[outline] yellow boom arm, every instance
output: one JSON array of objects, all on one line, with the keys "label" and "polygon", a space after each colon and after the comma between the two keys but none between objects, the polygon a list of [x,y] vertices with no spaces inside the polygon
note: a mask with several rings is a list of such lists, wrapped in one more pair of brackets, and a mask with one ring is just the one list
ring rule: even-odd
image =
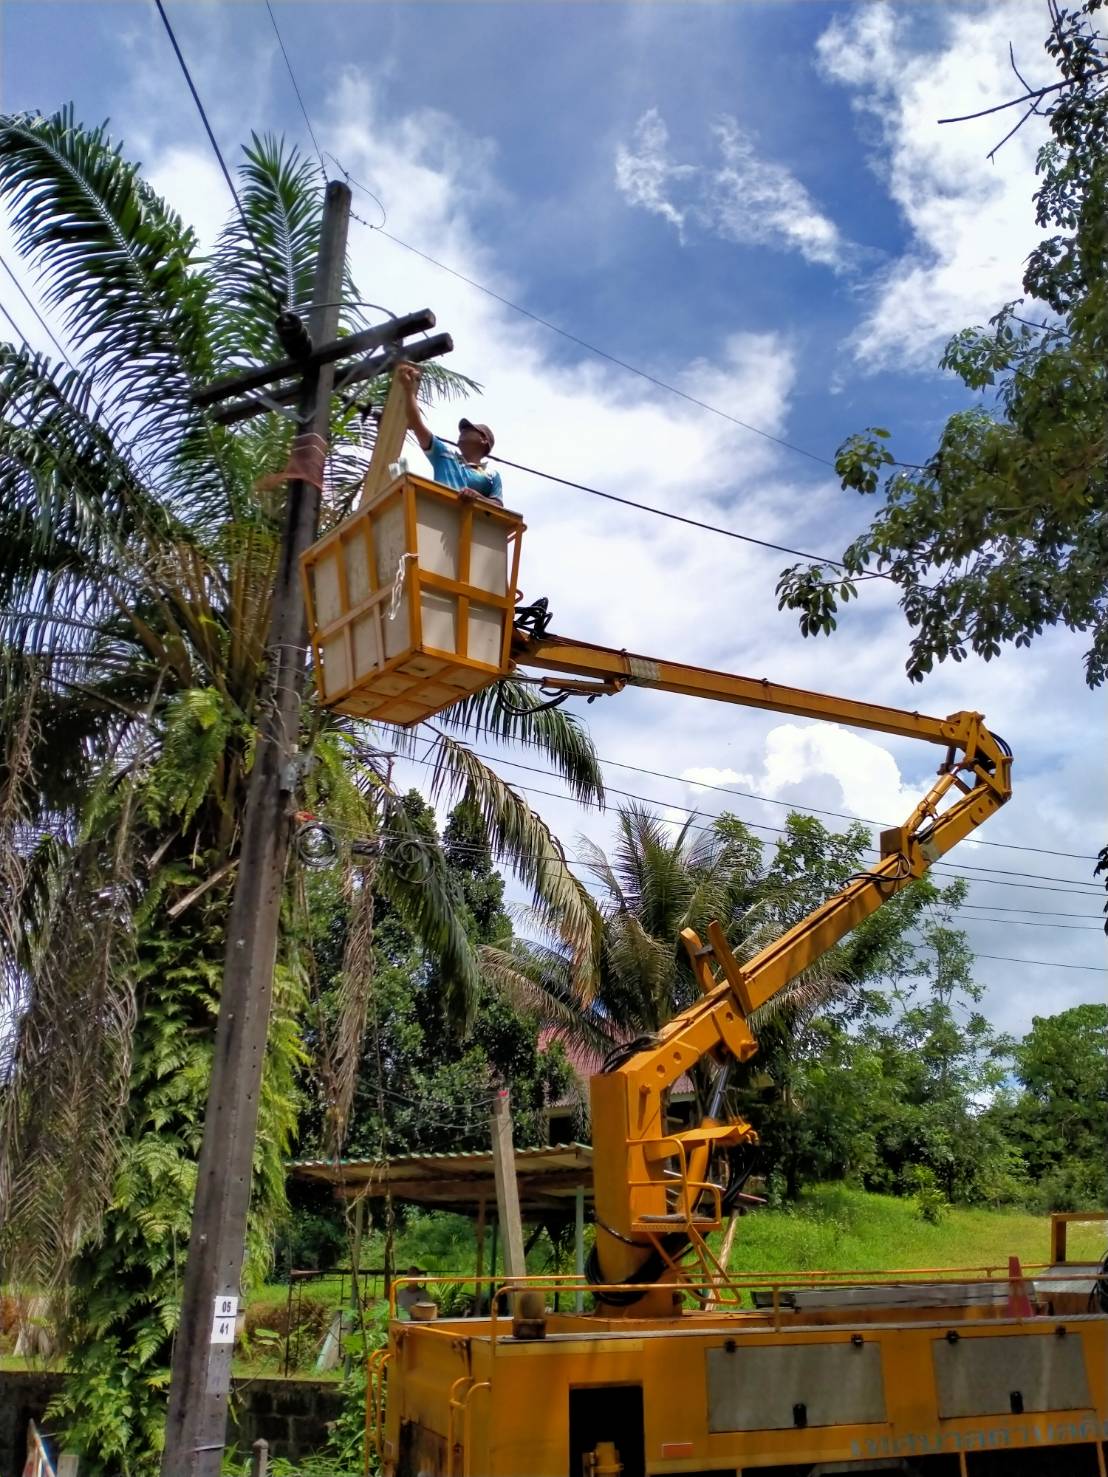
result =
[{"label": "yellow boom arm", "polygon": [[[546,685],[581,692],[616,692],[626,686],[647,687],[920,739],[945,748],[937,779],[904,824],[882,832],[878,863],[741,966],[735,958],[718,923],[710,923],[706,945],[690,931],[684,937],[702,993],[700,999],[668,1023],[654,1040],[591,1082],[598,1265],[604,1283],[681,1281],[676,1258],[721,1222],[720,1190],[706,1179],[711,1149],[755,1141],[754,1131],[742,1121],[718,1122],[713,1112],[700,1126],[674,1135],[666,1132],[665,1093],[702,1058],[747,1060],[758,1048],[746,1018],[1000,807],[1010,796],[1011,751],[986,728],[980,713],[960,712],[944,719],[654,659],[554,636],[528,636],[517,632],[512,654],[518,665],[567,675]],[[661,1300],[657,1293],[635,1311],[658,1313],[674,1307],[672,1289]]]}]

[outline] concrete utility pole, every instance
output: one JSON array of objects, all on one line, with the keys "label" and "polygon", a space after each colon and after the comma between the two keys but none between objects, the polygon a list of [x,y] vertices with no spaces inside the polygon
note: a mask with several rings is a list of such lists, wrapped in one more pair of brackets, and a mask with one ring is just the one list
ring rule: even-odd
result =
[{"label": "concrete utility pole", "polygon": [[[225,1442],[228,1399],[261,1083],[277,948],[280,906],[292,826],[292,810],[307,636],[299,568],[300,556],[316,539],[321,490],[307,480],[289,481],[285,524],[274,590],[268,648],[273,673],[247,794],[237,876],[229,923],[224,975],[180,1318],[174,1350],[162,1477],[219,1477]],[[336,337],[342,295],[351,194],[347,185],[331,181],[327,189],[308,331],[314,346]],[[299,400],[300,426],[310,448],[328,443],[334,364],[305,360]]]}]

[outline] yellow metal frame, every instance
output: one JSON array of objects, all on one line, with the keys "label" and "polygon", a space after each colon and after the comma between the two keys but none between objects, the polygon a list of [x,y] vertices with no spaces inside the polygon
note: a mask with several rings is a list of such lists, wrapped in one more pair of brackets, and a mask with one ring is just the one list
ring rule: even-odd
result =
[{"label": "yellow metal frame", "polygon": [[[423,477],[405,474],[384,485],[376,495],[318,541],[301,558],[301,575],[316,684],[321,701],[333,711],[408,726],[495,682],[509,667],[523,520],[519,514],[486,500],[461,505],[457,581],[421,568],[418,561],[417,496],[457,506],[461,502],[455,492]],[[355,624],[369,619],[375,624],[378,649],[384,657],[389,604],[398,578],[395,569],[378,574],[374,531],[379,519],[398,503],[402,504],[405,530],[401,580],[407,595],[408,626],[404,648],[367,675],[356,676],[353,634]],[[508,556],[505,593],[499,596],[470,583],[473,527],[481,519],[504,526]],[[420,595],[427,589],[457,597],[457,650],[449,652],[423,644]],[[503,632],[497,664],[480,662],[467,656],[470,604],[498,609],[503,614]],[[337,618],[321,626],[313,597],[313,573],[322,563],[335,562],[340,608]],[[347,587],[345,548],[355,541],[363,542],[370,592],[354,605]],[[339,637],[343,639],[349,682],[327,692],[324,647]]]},{"label": "yellow metal frame", "polygon": [[[751,960],[736,959],[719,924],[683,936],[701,997],[640,1050],[592,1082],[597,1247],[603,1284],[562,1277],[511,1279],[500,1290],[595,1295],[593,1315],[546,1314],[544,1339],[516,1337],[493,1297],[489,1317],[391,1325],[389,1353],[373,1365],[367,1399],[367,1437],[375,1443],[386,1477],[409,1477],[413,1470],[455,1477],[566,1477],[569,1400],[577,1386],[638,1385],[643,1389],[647,1472],[756,1469],[780,1463],[863,1463],[903,1455],[957,1452],[962,1477],[971,1477],[976,1450],[1095,1441],[1101,1477],[1106,1477],[1101,1441],[1108,1437],[1108,1318],[1052,1311],[1074,1305],[1073,1273],[1019,1267],[902,1272],[733,1274],[719,1264],[707,1237],[722,1219],[722,1191],[710,1174],[712,1152],[756,1139],[749,1123],[709,1119],[679,1133],[668,1133],[664,1106],[671,1086],[700,1060],[747,1060],[758,1048],[747,1017],[1002,806],[1011,794],[1011,754],[974,711],[939,718],[641,656],[555,636],[530,636],[507,631],[499,669],[466,661],[474,692],[521,666],[551,674],[543,685],[578,694],[642,686],[931,742],[944,751],[935,781],[904,823],[882,833],[879,860]],[[715,1351],[827,1346],[878,1345],[886,1419],[869,1425],[843,1422],[810,1429],[709,1430],[705,1359]],[[932,1362],[934,1345],[945,1339],[1058,1338],[1076,1339],[1093,1398],[1089,1409],[944,1418]],[[388,677],[419,652],[418,589],[440,587],[464,600],[465,580],[441,581],[411,561],[412,651],[389,664]],[[417,478],[374,491],[368,512],[390,496],[405,496],[409,550],[416,551],[413,486],[442,498],[455,495]],[[865,1287],[871,1296],[812,1309],[789,1290]],[[1066,1219],[1057,1217],[1052,1230],[1052,1254],[1064,1260]],[[517,519],[509,592],[514,601],[522,524]],[[606,1434],[593,1453],[611,1466],[618,1460]],[[605,1299],[622,1291],[640,1295],[629,1307]],[[990,1295],[966,1296],[965,1283],[987,1285]],[[747,1306],[755,1289],[768,1296],[768,1306]],[[489,1276],[450,1279],[488,1288]],[[383,1388],[386,1364],[392,1375],[386,1411]],[[940,1289],[952,1283],[949,1305]]]},{"label": "yellow metal frame", "polygon": [[[568,1299],[580,1288],[601,1296],[633,1286],[594,1288],[578,1278],[564,1276],[505,1279],[496,1287],[489,1316],[427,1324],[393,1323],[389,1345],[403,1377],[390,1390],[387,1424],[377,1448],[385,1476],[410,1477],[414,1471],[445,1477],[566,1477],[568,1405],[574,1388],[636,1384],[643,1388],[647,1472],[755,1470],[780,1463],[853,1462],[934,1454],[968,1454],[989,1451],[1100,1442],[1108,1432],[1108,1320],[1100,1316],[1053,1317],[1012,1311],[1012,1300],[980,1310],[954,1306],[953,1298],[967,1283],[1012,1289],[1013,1279],[1005,1268],[843,1274],[822,1272],[728,1275],[733,1306],[689,1314],[679,1326],[647,1317],[620,1319],[604,1314],[546,1314],[545,1338],[530,1341],[514,1336],[512,1318],[496,1313],[498,1302],[530,1287]],[[845,1345],[878,1346],[886,1416],[881,1421],[816,1425],[808,1428],[712,1429],[705,1397],[705,1357],[714,1352]],[[1079,1343],[1091,1397],[1090,1406],[1020,1413],[988,1408],[978,1416],[943,1416],[931,1351],[938,1344],[987,1338],[1048,1340],[1052,1349],[1061,1336]],[[952,1305],[914,1309],[880,1321],[809,1322],[784,1306],[787,1289],[867,1286],[892,1290],[952,1283]],[[424,1444],[418,1468],[398,1464],[405,1424],[445,1438],[439,1465]],[[753,1289],[772,1293],[771,1308],[740,1308],[738,1296]],[[1072,1276],[1030,1267],[1038,1293],[1044,1284],[1072,1282]]]}]

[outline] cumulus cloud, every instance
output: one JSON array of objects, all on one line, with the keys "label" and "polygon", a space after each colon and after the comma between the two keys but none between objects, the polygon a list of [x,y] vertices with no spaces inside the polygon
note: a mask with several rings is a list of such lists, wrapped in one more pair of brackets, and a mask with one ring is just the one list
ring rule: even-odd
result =
[{"label": "cumulus cloud", "polygon": [[919,796],[919,788],[904,784],[896,759],[885,747],[835,724],[805,725],[789,723],[776,726],[766,735],[760,772],[756,774],[706,766],[684,768],[682,775],[694,793],[705,793],[714,786],[733,788],[773,799],[784,799],[809,781],[831,780],[839,794],[821,785],[821,793],[835,796],[828,808],[842,808],[865,821],[894,822],[905,817]]},{"label": "cumulus cloud", "polygon": [[1021,294],[1022,262],[1038,239],[1030,197],[1034,187],[1034,156],[1044,137],[1043,122],[1033,118],[990,161],[986,156],[1014,120],[1007,115],[941,126],[938,118],[973,112],[1009,98],[1020,89],[1009,67],[1008,41],[1030,79],[1050,80],[1043,51],[1045,12],[1020,0],[1006,0],[983,8],[935,7],[929,12],[938,36],[922,45],[916,37],[918,14],[883,3],[855,7],[834,19],[816,42],[817,64],[825,77],[851,91],[853,107],[878,128],[878,145],[871,162],[900,211],[909,234],[907,249],[877,274],[871,303],[850,343],[857,361],[869,370],[934,368],[947,339],[965,325],[984,321],[1000,304]]},{"label": "cumulus cloud", "polygon": [[628,203],[658,215],[674,225],[683,241],[692,226],[740,244],[764,246],[783,251],[796,251],[808,261],[840,270],[847,265],[853,253],[837,227],[817,206],[803,185],[787,167],[759,156],[754,139],[733,117],[723,116],[710,129],[716,157],[711,164],[678,163],[670,158],[668,129],[657,108],[650,109],[638,120],[631,142],[618,146],[615,163],[615,185]]}]

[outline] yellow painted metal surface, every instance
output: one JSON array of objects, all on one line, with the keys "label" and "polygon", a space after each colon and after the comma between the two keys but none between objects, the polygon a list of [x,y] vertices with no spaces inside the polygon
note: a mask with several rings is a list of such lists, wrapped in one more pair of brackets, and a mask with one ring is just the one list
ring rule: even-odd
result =
[{"label": "yellow painted metal surface", "polygon": [[[925,1474],[929,1456],[965,1454],[965,1472],[973,1477],[976,1454],[1010,1452],[1012,1469],[1021,1473],[1017,1453],[1098,1444],[1108,1435],[1108,1318],[971,1320],[775,1329],[752,1316],[695,1314],[658,1323],[638,1321],[619,1334],[603,1320],[549,1314],[545,1340],[522,1343],[499,1335],[489,1319],[451,1320],[430,1326],[392,1325],[387,1418],[381,1452],[385,1477],[437,1477],[465,1473],[490,1477],[574,1477],[570,1444],[573,1393],[600,1387],[642,1387],[642,1438],[646,1472],[746,1472],[833,1462],[915,1459]],[[974,1361],[1000,1348],[1020,1366],[1050,1361],[1066,1340],[1067,1366],[1083,1370],[1072,1397],[1053,1409],[998,1409],[996,1396],[982,1395],[982,1408],[954,1417],[943,1414],[940,1374],[953,1348]],[[731,1366],[746,1373],[771,1363],[797,1371],[798,1385],[773,1392],[790,1425],[721,1429],[729,1421],[751,1421],[750,1400],[738,1418],[719,1394]],[[855,1423],[827,1421],[840,1392],[803,1385],[804,1371],[856,1360],[877,1372],[865,1394],[870,1419]],[[612,1429],[597,1433],[626,1459],[628,1437],[613,1399]],[[733,1398],[743,1404],[743,1382],[736,1377]]]}]

